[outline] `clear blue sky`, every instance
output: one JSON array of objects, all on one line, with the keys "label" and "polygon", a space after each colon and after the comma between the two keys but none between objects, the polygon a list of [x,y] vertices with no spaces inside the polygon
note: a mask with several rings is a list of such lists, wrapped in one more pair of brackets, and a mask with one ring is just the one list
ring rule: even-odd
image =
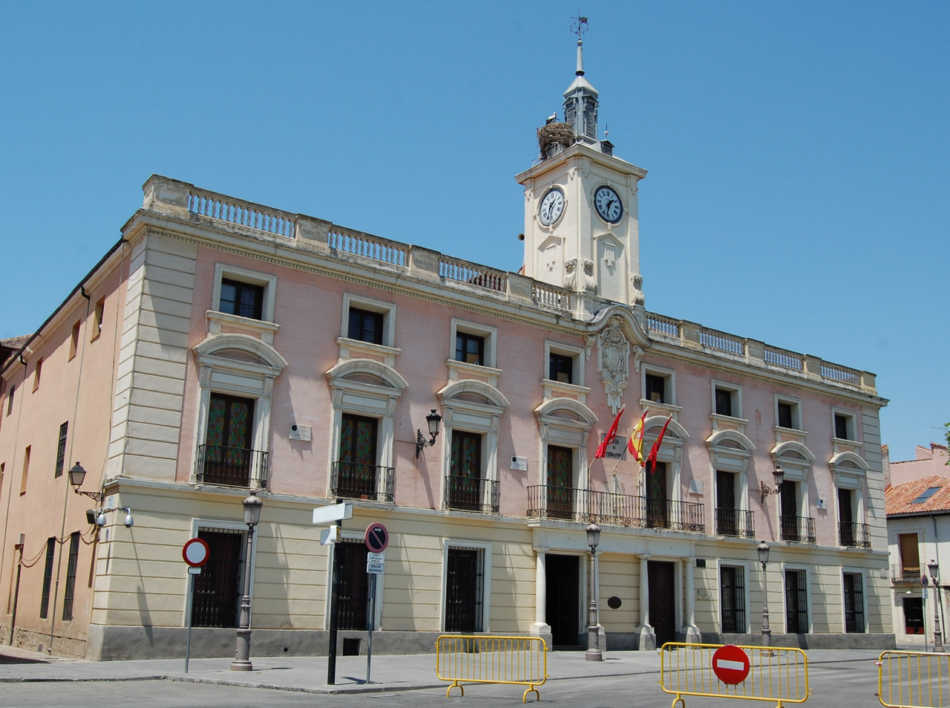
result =
[{"label": "clear blue sky", "polygon": [[[568,30],[578,2],[297,2],[27,3],[2,0],[0,30],[0,338],[33,331],[119,236],[119,228],[141,203],[141,183],[157,172],[210,189],[514,271],[522,264],[523,198],[513,178],[536,157],[535,128],[559,107],[574,70],[574,43]],[[584,2],[591,28],[585,39],[587,78],[601,91],[601,117],[619,156],[650,171],[640,190],[641,258],[648,309],[877,373],[879,393],[892,400],[881,416],[893,459],[910,459],[914,446],[938,439],[948,411],[947,225],[950,221],[950,2]]]}]

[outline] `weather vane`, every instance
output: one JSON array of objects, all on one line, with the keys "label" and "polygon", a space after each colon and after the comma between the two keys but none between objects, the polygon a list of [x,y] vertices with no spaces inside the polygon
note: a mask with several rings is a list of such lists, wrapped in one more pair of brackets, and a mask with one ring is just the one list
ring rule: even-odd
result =
[{"label": "weather vane", "polygon": [[588,18],[584,16],[579,16],[570,18],[574,21],[571,27],[571,32],[577,34],[579,42],[581,40],[582,34],[589,30]]}]

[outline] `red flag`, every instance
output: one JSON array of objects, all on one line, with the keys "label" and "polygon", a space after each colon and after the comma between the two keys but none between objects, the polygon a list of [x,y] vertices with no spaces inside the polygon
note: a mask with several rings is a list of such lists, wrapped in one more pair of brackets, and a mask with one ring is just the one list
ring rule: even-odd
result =
[{"label": "red flag", "polygon": [[617,415],[607,434],[596,451],[595,455],[595,459],[603,458],[606,454],[607,446],[613,442],[616,438],[616,433],[619,423],[619,421],[625,409],[624,405]]},{"label": "red flag", "polygon": [[635,425],[628,442],[628,448],[638,462],[643,464],[643,438],[645,427],[645,419],[649,413],[649,408],[643,414],[640,421]]},{"label": "red flag", "polygon": [[672,414],[670,416],[664,425],[657,439],[653,445],[647,459],[647,465],[655,466],[664,435],[670,422],[672,419]]}]

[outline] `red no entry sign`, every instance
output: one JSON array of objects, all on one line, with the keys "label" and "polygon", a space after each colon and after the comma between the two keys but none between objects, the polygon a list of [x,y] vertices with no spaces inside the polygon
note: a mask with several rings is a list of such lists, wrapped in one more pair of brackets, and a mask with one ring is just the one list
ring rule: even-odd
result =
[{"label": "red no entry sign", "polygon": [[200,567],[206,564],[209,558],[209,546],[204,540],[197,538],[192,538],[184,544],[182,551],[182,556],[187,565],[194,567]]},{"label": "red no entry sign", "polygon": [[372,523],[367,528],[364,535],[364,540],[369,552],[380,553],[384,552],[388,545],[389,539],[389,535],[385,526],[380,523]]},{"label": "red no entry sign", "polygon": [[744,681],[749,674],[750,664],[748,657],[744,651],[733,645],[726,645],[717,650],[713,655],[712,660],[713,671],[721,682],[731,685],[735,685]]}]

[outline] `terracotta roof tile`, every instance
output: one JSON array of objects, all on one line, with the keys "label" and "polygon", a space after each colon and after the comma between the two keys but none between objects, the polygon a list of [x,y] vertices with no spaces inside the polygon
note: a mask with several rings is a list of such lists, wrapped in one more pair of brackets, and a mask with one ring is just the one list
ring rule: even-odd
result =
[{"label": "terracotta roof tile", "polygon": [[[886,515],[891,516],[905,514],[927,513],[937,511],[950,511],[950,477],[932,476],[903,484],[889,487],[885,490]],[[933,486],[940,489],[923,503],[911,503],[924,492]]]}]

